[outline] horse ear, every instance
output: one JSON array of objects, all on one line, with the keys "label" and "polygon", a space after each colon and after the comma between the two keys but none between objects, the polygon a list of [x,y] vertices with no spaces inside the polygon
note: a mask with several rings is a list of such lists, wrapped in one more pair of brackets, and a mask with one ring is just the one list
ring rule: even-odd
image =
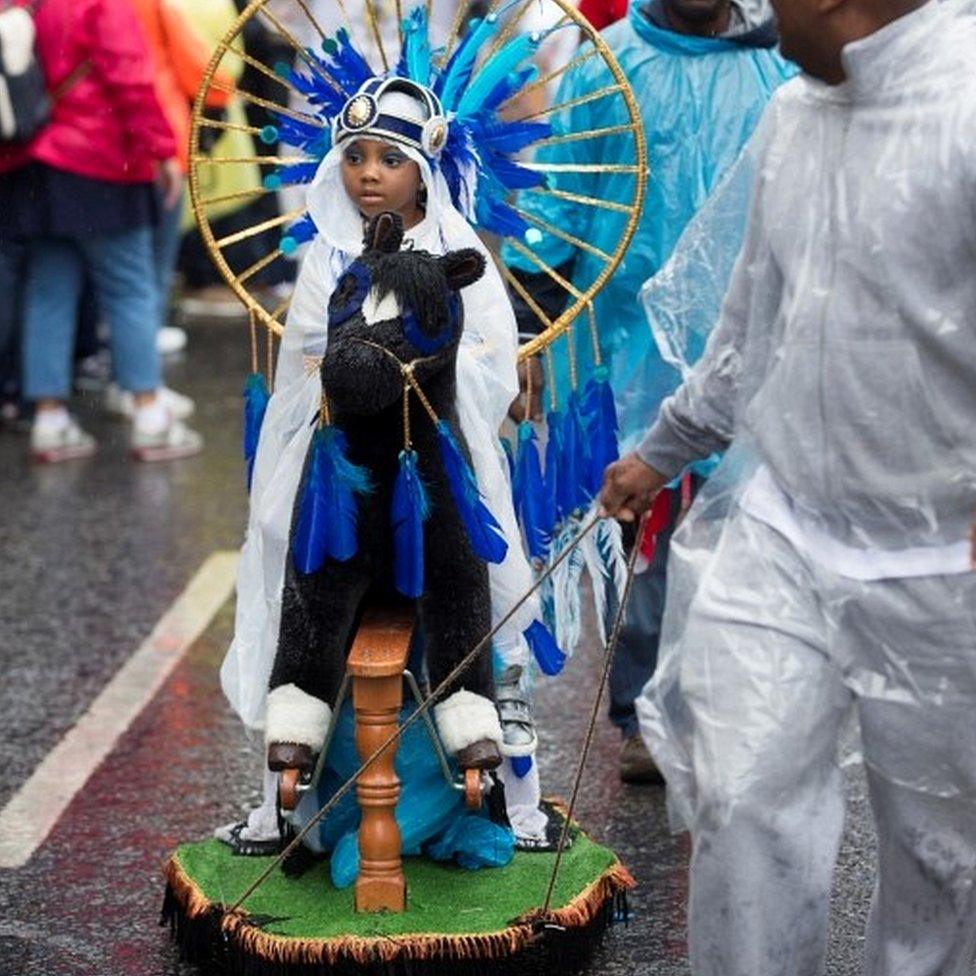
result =
[{"label": "horse ear", "polygon": [[481,278],[484,273],[486,265],[484,256],[477,250],[471,247],[447,253],[439,259],[446,276],[449,287],[458,291],[472,284]]},{"label": "horse ear", "polygon": [[383,212],[376,216],[369,224],[367,228],[364,242],[366,250],[378,251],[384,253],[394,253],[400,250],[403,238],[403,225],[401,217],[393,212]]}]

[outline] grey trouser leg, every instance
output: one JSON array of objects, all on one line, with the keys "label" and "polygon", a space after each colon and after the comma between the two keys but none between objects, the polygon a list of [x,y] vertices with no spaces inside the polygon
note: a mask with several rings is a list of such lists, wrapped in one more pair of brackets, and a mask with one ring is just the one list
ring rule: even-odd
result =
[{"label": "grey trouser leg", "polygon": [[861,600],[844,602],[838,614],[838,655],[849,670],[849,683],[855,688],[871,797],[879,836],[879,874],[867,932],[864,969],[867,976],[968,976],[976,947],[976,574],[877,582],[860,588]]},{"label": "grey trouser leg", "polygon": [[851,700],[838,672],[828,661],[810,576],[785,540],[758,523],[740,516],[725,528],[721,548],[692,605],[685,638],[681,685],[694,718],[693,758],[696,792],[689,908],[689,951],[694,976],[815,976],[822,971],[832,875],[843,824],[842,780],[837,761],[838,728]]},{"label": "grey trouser leg", "polygon": [[836,756],[839,725],[850,701],[856,702],[879,841],[879,876],[866,943],[866,976],[964,976],[971,961],[976,929],[976,574],[862,583],[838,577],[809,562],[773,530],[740,513],[730,521],[690,610],[680,682],[693,716],[693,758],[696,790],[689,917],[691,962],[695,976],[818,976],[823,970],[831,878],[842,826],[842,791]]}]

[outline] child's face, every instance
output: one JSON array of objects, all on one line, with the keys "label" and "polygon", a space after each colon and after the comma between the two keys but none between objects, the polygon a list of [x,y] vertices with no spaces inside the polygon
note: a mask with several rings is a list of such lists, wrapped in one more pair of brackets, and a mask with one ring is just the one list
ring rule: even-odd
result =
[{"label": "child's face", "polygon": [[357,139],[346,146],[343,153],[341,169],[344,188],[365,218],[371,218],[385,211],[397,212],[407,225],[420,212],[417,200],[421,184],[420,167],[394,144],[366,139]]}]

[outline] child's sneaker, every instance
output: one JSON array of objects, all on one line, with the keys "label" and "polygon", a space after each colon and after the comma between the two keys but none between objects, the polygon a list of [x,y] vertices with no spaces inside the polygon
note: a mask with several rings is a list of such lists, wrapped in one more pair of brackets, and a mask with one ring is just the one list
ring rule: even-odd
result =
[{"label": "child's sneaker", "polygon": [[30,450],[34,460],[43,463],[55,463],[88,457],[95,453],[97,446],[95,439],[83,430],[71,416],[66,417],[58,424],[35,421],[31,429]]},{"label": "child's sneaker", "polygon": [[199,433],[185,426],[182,422],[173,419],[159,431],[148,431],[140,428],[138,423],[134,424],[131,445],[132,453],[136,460],[144,462],[153,462],[173,460],[199,454],[203,447],[203,439]]}]

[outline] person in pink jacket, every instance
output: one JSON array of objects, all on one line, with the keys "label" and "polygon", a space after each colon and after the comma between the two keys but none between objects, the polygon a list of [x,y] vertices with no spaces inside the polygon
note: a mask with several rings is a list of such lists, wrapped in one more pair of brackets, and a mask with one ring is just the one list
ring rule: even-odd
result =
[{"label": "person in pink jacket", "polygon": [[132,451],[139,461],[165,460],[199,452],[202,438],[173,417],[159,394],[161,377],[156,338],[158,300],[151,233],[161,205],[172,205],[183,186],[173,133],[155,97],[152,64],[142,30],[128,0],[47,0],[36,9],[37,50],[49,91],[56,93],[51,119],[26,150],[31,164],[5,177],[6,221],[16,220],[30,243],[24,302],[23,379],[25,398],[37,404],[30,449],[38,461],[59,461],[91,455],[97,445],[67,412],[77,307],[84,277],[91,279],[99,307],[110,327],[113,360],[118,384],[134,396]]}]

